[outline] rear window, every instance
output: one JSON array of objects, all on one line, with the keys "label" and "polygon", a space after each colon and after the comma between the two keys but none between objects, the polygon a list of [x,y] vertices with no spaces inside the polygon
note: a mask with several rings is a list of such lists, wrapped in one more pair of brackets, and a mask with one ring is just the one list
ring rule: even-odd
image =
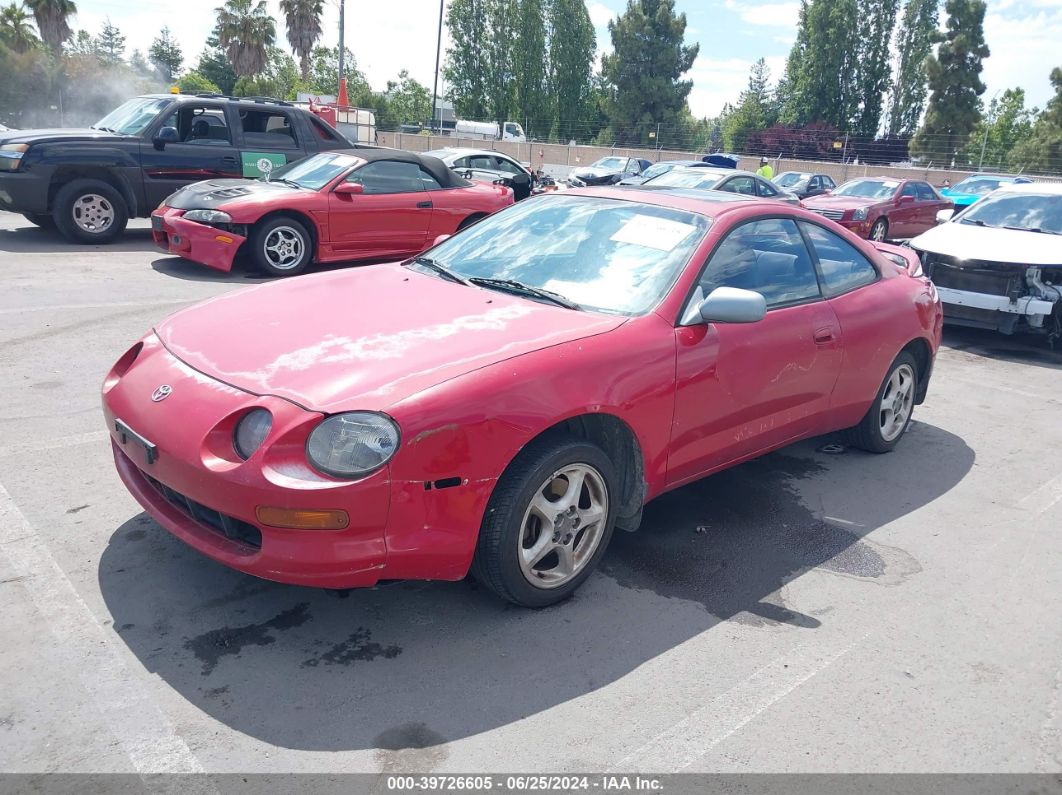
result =
[{"label": "rear window", "polygon": [[329,125],[315,116],[310,116],[311,127],[319,139],[328,143],[346,144],[347,142]]},{"label": "rear window", "polygon": [[279,111],[261,110],[248,110],[240,109],[239,114],[245,145],[268,149],[296,149],[299,145],[287,114]]}]

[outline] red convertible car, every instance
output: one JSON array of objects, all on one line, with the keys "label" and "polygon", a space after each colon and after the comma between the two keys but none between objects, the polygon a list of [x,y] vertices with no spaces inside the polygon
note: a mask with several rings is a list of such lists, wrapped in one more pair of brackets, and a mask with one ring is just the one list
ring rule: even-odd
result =
[{"label": "red convertible car", "polygon": [[[551,604],[571,594],[598,565],[615,527],[637,529],[645,503],[674,488],[806,437],[846,428],[850,443],[874,452],[888,452],[901,440],[915,405],[924,401],[941,335],[942,305],[911,250],[868,243],[800,208],[728,193],[592,188],[534,197],[490,217],[405,262],[319,274],[237,290],[171,315],[132,346],[105,376],[102,401],[118,473],[132,494],[164,528],[217,562],[265,579],[330,588],[368,587],[383,579],[459,580],[469,572],[502,597],[533,608]],[[236,324],[244,333],[218,334]]]},{"label": "red convertible car", "polygon": [[930,183],[920,180],[902,180],[884,177],[854,179],[827,193],[804,199],[804,207],[834,221],[862,237],[877,241],[912,238],[935,226],[937,211],[953,208],[953,203],[939,195]]},{"label": "red convertible car", "polygon": [[168,252],[221,271],[230,271],[237,252],[244,249],[263,272],[276,276],[296,275],[315,262],[396,259],[420,252],[441,235],[449,235],[514,202],[512,190],[501,185],[467,182],[436,158],[390,149],[360,149],[317,154],[276,170],[263,180],[221,179],[199,182],[175,192],[151,215],[154,241]]}]

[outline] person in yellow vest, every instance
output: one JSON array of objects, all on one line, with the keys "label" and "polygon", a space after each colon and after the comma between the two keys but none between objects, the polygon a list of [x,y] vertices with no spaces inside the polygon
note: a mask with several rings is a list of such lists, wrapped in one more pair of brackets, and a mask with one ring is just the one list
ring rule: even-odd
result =
[{"label": "person in yellow vest", "polygon": [[768,180],[773,179],[773,170],[769,163],[768,157],[761,157],[760,166],[755,173],[760,176]]}]

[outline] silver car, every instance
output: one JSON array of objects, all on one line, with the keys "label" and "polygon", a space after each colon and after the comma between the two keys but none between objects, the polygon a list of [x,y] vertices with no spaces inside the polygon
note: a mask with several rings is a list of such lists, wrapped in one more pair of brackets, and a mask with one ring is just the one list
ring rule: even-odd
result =
[{"label": "silver car", "polygon": [[449,167],[467,178],[496,182],[501,181],[514,190],[514,199],[518,201],[530,195],[533,186],[530,172],[526,167],[506,154],[497,151],[455,147],[427,151],[423,154],[442,160]]},{"label": "silver car", "polygon": [[801,202],[797,196],[776,186],[771,182],[751,172],[727,169],[707,168],[683,168],[671,169],[671,171],[642,183],[641,188],[680,188],[702,190],[718,190],[780,201],[801,207]]}]

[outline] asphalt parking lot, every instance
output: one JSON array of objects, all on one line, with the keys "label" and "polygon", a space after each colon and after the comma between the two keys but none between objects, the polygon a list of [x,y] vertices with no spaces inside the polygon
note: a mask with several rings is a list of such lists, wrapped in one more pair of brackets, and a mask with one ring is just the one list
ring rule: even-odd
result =
[{"label": "asphalt parking lot", "polygon": [[[7,772],[601,771],[1060,772],[1062,768],[1062,358],[1043,343],[949,330],[929,395],[898,451],[881,457],[830,448],[833,438],[811,440],[665,496],[647,508],[641,532],[617,535],[603,567],[570,602],[536,613],[507,606],[469,583],[401,583],[337,596],[253,579],[215,564],[171,537],[143,513],[114,473],[99,403],[99,385],[111,363],[160,317],[189,303],[259,281],[249,273],[217,274],[155,251],[143,220],[119,244],[98,248],[72,246],[13,215],[0,212],[0,601],[0,770]],[[253,334],[255,330],[230,326],[217,334]]]}]

